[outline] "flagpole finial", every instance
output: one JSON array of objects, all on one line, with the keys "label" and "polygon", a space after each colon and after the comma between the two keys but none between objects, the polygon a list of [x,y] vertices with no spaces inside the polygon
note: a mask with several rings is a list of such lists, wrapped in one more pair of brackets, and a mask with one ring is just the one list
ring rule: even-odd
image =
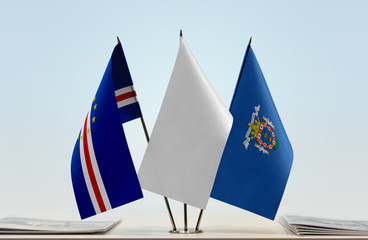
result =
[{"label": "flagpole finial", "polygon": [[117,40],[119,45],[121,43],[119,37],[117,35]]},{"label": "flagpole finial", "polygon": [[183,37],[182,30],[181,28],[180,31],[180,37]]},{"label": "flagpole finial", "polygon": [[251,45],[252,38],[251,36],[248,44],[249,45]]}]

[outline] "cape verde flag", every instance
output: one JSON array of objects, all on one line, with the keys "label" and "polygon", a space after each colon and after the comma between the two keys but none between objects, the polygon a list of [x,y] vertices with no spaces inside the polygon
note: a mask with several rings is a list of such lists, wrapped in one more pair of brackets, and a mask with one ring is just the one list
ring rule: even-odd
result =
[{"label": "cape verde flag", "polygon": [[224,150],[211,194],[211,197],[257,214],[273,220],[276,214],[286,186],[293,160],[293,151],[290,143],[263,75],[252,48],[249,43],[244,59],[236,87],[230,107],[230,111],[233,117],[233,125]]},{"label": "cape verde flag", "polygon": [[132,81],[122,48],[120,42],[114,49],[112,55],[91,106],[91,108],[86,117],[76,143],[72,157],[71,166],[71,173],[73,186],[76,200],[81,218],[83,219],[136,200],[143,197],[141,189],[133,163],[123,129],[122,123],[141,117],[141,111],[137,100]]}]

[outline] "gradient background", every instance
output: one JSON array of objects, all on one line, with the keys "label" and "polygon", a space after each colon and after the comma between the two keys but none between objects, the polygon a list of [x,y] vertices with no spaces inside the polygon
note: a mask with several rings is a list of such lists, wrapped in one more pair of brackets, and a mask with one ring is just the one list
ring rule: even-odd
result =
[{"label": "gradient background", "polygon": [[[367,57],[368,53],[368,1],[238,1],[31,1],[0,1],[0,112],[0,217],[10,214],[51,217],[64,215],[74,219],[79,219],[70,177],[70,161],[76,138],[116,43],[116,35],[121,39],[149,132],[153,128],[174,64],[179,45],[179,29],[183,29],[184,36],[193,53],[225,104],[229,106],[249,38],[253,36],[253,47],[294,150],[294,164],[278,215],[293,214],[345,218],[368,219],[368,158],[366,153],[368,144],[368,95]],[[167,215],[162,197],[145,191],[145,198],[96,217],[146,213]],[[136,120],[125,126],[136,168],[140,166],[146,144],[140,121]],[[210,198],[206,213],[252,214]],[[172,202],[174,211],[182,211],[182,204]]]}]

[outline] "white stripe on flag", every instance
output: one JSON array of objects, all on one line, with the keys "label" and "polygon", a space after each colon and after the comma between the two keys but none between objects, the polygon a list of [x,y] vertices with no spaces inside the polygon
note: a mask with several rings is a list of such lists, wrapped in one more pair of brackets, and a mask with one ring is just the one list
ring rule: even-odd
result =
[{"label": "white stripe on flag", "polygon": [[[80,149],[80,155],[82,170],[86,184],[90,198],[96,214],[101,213],[96,197],[94,193],[92,185],[88,172],[87,168],[86,163],[84,152],[83,139],[85,136],[83,136],[84,128],[84,124],[83,124],[81,132],[81,137],[79,141]],[[89,111],[88,114],[89,116]]]},{"label": "white stripe on flag", "polygon": [[[90,133],[87,133],[87,141],[89,153],[93,169],[94,174],[97,181],[98,187],[100,191],[106,210],[110,210],[111,208],[111,204],[110,204],[108,196],[100,173],[99,168],[97,163],[95,154],[92,139],[92,131],[90,130]],[[87,130],[89,129],[91,129],[90,122],[90,114],[89,114],[87,122]]]},{"label": "white stripe on flag", "polygon": [[134,91],[134,86],[133,85],[119,89],[115,91],[115,96],[118,96],[124,94],[128,92],[130,92]]},{"label": "white stripe on flag", "polygon": [[137,101],[136,97],[133,97],[126,99],[119,102],[117,102],[118,108],[120,108],[136,102],[137,102]]}]

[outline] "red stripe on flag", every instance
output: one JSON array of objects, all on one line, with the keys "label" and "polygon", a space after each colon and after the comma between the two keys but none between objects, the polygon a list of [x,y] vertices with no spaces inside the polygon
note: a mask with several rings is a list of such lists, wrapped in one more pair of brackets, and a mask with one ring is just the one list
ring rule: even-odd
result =
[{"label": "red stripe on flag", "polygon": [[136,96],[136,92],[135,91],[131,91],[133,92],[129,92],[118,96],[116,96],[116,101],[119,102],[129,98],[134,97]]},{"label": "red stripe on flag", "polygon": [[88,113],[84,124],[83,135],[83,142],[84,152],[86,163],[87,168],[88,172],[91,182],[97,201],[100,208],[101,212],[105,212],[106,210],[106,208],[103,201],[102,196],[99,189],[95,175],[93,169],[89,153],[87,139],[87,121],[89,113]]}]

